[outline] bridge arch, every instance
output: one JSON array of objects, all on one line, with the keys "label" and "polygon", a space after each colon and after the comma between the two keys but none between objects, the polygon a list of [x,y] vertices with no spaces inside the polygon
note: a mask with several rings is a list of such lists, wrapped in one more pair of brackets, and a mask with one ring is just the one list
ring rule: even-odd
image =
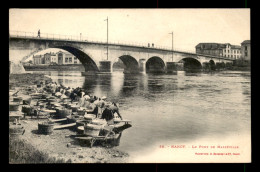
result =
[{"label": "bridge arch", "polygon": [[202,65],[200,61],[194,58],[190,57],[184,57],[186,58],[182,58],[179,62],[183,62],[184,64],[183,66],[185,71],[201,70],[202,69]]},{"label": "bridge arch", "polygon": [[84,52],[78,49],[71,46],[55,46],[51,48],[57,48],[62,49],[66,51],[67,51],[72,54],[77,58],[79,59],[79,60],[85,68],[85,71],[99,71],[99,69],[95,61],[88,55]]},{"label": "bridge arch", "polygon": [[162,58],[161,58],[157,56],[154,56],[150,58],[146,61],[146,72],[149,73],[163,73],[165,70],[165,65],[166,67],[165,63]]},{"label": "bridge arch", "polygon": [[123,62],[124,66],[124,73],[138,73],[139,71],[139,67],[138,63],[136,59],[130,55],[121,55],[123,56],[119,56],[119,57],[113,60],[112,65],[112,69],[113,67],[113,66],[116,61],[116,59],[118,59],[118,58]]}]

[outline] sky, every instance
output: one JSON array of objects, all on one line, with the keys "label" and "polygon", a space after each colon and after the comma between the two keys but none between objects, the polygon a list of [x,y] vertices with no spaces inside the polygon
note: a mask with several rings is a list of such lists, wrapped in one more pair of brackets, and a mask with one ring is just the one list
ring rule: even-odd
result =
[{"label": "sky", "polygon": [[104,20],[108,17],[108,33],[109,41],[117,41],[134,44],[141,43],[145,45],[153,43],[156,46],[163,46],[172,47],[172,35],[168,33],[173,32],[173,45],[174,49],[179,50],[195,51],[195,47],[198,43],[203,42],[228,43],[238,45],[245,40],[250,40],[250,9],[9,9],[9,30],[14,31],[37,32],[40,28],[41,34],[48,33],[66,35],[73,35],[77,36],[81,35],[93,40],[106,41],[107,37],[107,21]]}]

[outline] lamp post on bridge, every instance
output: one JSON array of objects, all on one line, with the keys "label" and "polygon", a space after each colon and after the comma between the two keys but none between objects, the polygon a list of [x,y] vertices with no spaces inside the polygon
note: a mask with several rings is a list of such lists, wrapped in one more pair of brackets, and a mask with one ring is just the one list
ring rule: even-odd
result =
[{"label": "lamp post on bridge", "polygon": [[170,32],[172,33],[168,33],[172,35],[172,62],[173,60],[173,32]]},{"label": "lamp post on bridge", "polygon": [[107,61],[108,59],[108,16],[106,20],[103,21],[107,21]]},{"label": "lamp post on bridge", "polygon": [[[103,20],[106,21],[107,21],[107,43],[106,41],[107,47],[106,45],[107,50],[106,55],[107,53],[107,57],[106,59],[102,59],[101,61],[99,61],[100,66],[99,64],[99,72],[104,73],[111,73],[113,69],[112,68],[112,64],[111,64],[112,62],[108,60],[108,45],[109,47],[108,42],[108,16],[107,19]],[[106,44],[102,41],[99,43],[104,44]]]}]

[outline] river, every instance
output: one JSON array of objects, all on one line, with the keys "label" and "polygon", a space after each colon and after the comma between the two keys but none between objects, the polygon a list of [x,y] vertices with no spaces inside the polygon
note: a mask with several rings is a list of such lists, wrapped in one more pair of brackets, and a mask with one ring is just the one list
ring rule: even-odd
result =
[{"label": "river", "polygon": [[[246,141],[245,145],[250,144],[251,128],[251,77],[250,72],[234,71],[223,71],[211,73],[187,73],[179,70],[177,75],[154,74],[125,75],[120,72],[115,72],[110,75],[99,75],[94,77],[88,76],[81,76],[80,71],[45,71],[44,73],[54,81],[74,88],[81,87],[87,89],[90,93],[99,97],[103,96],[107,96],[110,101],[114,101],[119,103],[121,113],[123,118],[132,120],[132,127],[123,132],[118,149],[128,152],[133,159],[133,162],[187,162],[185,161],[193,162],[194,159],[182,158],[185,155],[191,155],[191,148],[185,152],[180,152],[176,151],[172,153],[170,149],[162,150],[161,145],[165,146],[182,144],[189,146],[196,144],[205,144],[210,145],[219,143],[236,145],[242,144],[241,137]],[[248,157],[246,155],[240,158]],[[213,158],[212,161],[217,160]]]}]

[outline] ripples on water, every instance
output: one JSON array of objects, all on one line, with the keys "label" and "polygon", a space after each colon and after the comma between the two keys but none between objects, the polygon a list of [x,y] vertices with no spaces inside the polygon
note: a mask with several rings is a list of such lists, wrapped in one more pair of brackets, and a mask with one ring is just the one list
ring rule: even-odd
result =
[{"label": "ripples on water", "polygon": [[133,127],[123,132],[119,148],[136,155],[138,152],[149,151],[148,147],[155,146],[160,146],[157,144],[169,141],[174,144],[181,143],[189,143],[197,139],[206,138],[228,137],[243,132],[250,133],[250,118],[250,103],[251,99],[250,80],[250,72],[232,72],[228,71],[212,73],[192,73],[178,72],[178,75],[154,75],[150,74],[130,75],[126,75],[116,72],[111,75],[101,75],[94,77],[83,77],[80,72],[66,71],[51,71],[46,73],[55,81],[74,88],[79,87],[83,87],[92,94],[100,97],[105,95],[112,101],[120,102],[120,111],[124,118],[132,120]]}]

